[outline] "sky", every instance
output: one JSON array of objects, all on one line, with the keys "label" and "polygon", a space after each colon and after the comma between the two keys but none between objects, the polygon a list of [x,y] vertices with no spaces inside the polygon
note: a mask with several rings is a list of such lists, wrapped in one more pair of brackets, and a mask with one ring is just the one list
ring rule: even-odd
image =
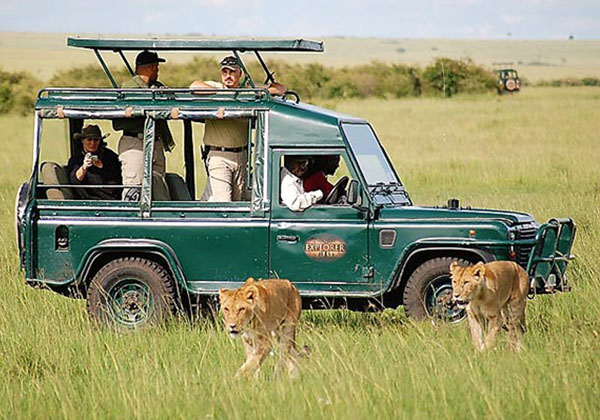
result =
[{"label": "sky", "polygon": [[46,32],[102,34],[151,34],[277,37],[329,37],[333,36],[393,38],[530,39],[567,39],[570,35],[577,39],[600,39],[600,0],[489,0],[334,0],[273,1],[269,0],[121,0],[86,1],[82,0],[0,0],[0,31]]}]

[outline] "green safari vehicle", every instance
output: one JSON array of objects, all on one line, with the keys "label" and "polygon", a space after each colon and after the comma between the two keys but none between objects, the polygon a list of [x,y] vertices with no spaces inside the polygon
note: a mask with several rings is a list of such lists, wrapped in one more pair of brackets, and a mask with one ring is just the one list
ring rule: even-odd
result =
[{"label": "green safari vehicle", "polygon": [[520,92],[521,82],[517,72],[514,68],[506,66],[513,63],[499,63],[497,68],[493,71],[497,76],[497,81],[496,85],[498,94],[511,93],[516,93]]},{"label": "green safari vehicle", "polygon": [[[528,214],[506,211],[462,208],[456,199],[441,207],[414,206],[371,125],[362,119],[303,103],[294,92],[278,99],[254,82],[241,58],[256,58],[269,81],[274,79],[260,53],[275,51],[323,51],[322,43],[304,40],[137,40],[68,38],[68,45],[93,50],[107,74],[113,88],[45,88],[38,93],[35,111],[32,177],[20,187],[16,200],[16,219],[20,262],[28,284],[77,298],[87,298],[89,315],[108,324],[137,327],[160,322],[179,309],[210,305],[221,288],[237,288],[247,278],[289,278],[298,288],[306,308],[333,308],[341,306],[356,310],[404,305],[407,316],[417,318],[433,317],[456,323],[465,316],[451,301],[450,262],[456,260],[466,263],[512,260],[526,268],[531,278],[531,295],[570,290],[565,274],[576,230],[572,219],[553,219],[540,225]],[[110,135],[107,146],[115,150],[120,133],[111,127],[114,119],[143,119],[144,172],[137,201],[80,199],[64,167],[69,158],[81,152],[81,144],[72,138],[91,122]],[[143,89],[119,89],[101,53],[117,52],[133,74],[124,52],[145,51],[233,51],[245,75],[240,89],[205,89],[200,95],[187,88]],[[218,202],[200,200],[205,172],[200,152],[203,128],[208,119],[245,119],[248,124],[248,201]],[[288,155],[305,155],[311,161],[327,155],[339,158],[339,166],[330,178],[336,185],[324,200],[302,211],[292,211],[280,201],[280,185],[283,162]],[[167,156],[167,175],[161,180],[152,172],[155,125],[167,121],[177,145]],[[123,185],[102,186],[119,189]]]}]

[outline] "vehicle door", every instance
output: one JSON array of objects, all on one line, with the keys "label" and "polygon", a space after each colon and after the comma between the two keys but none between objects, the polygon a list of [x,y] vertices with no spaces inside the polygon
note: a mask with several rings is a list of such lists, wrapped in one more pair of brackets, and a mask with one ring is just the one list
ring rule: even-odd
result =
[{"label": "vehicle door", "polygon": [[342,204],[331,205],[323,204],[315,204],[301,211],[293,211],[281,202],[281,174],[285,155],[301,155],[309,157],[317,155],[340,155],[342,164],[333,179],[345,175],[352,179],[357,179],[356,172],[344,149],[276,149],[271,152],[270,166],[272,191],[271,196],[272,215],[269,233],[270,252],[269,265],[271,277],[285,278],[293,281],[304,294],[312,292],[321,294],[352,293],[364,293],[372,288],[372,272],[369,261],[368,245],[368,224],[363,213],[358,208]]}]

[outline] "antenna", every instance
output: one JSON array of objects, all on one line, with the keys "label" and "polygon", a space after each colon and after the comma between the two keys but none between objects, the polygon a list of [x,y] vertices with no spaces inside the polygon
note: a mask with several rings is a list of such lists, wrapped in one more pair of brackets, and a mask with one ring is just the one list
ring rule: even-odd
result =
[{"label": "antenna", "polygon": [[[447,188],[448,181],[447,176],[447,171],[444,172],[443,179],[443,195],[444,193],[443,201],[447,200],[448,195]],[[443,99],[445,104],[446,96],[446,88],[445,69],[443,60],[441,61],[442,69],[443,91]],[[442,135],[442,149],[444,152],[444,156],[448,156],[447,150],[446,137],[447,134],[444,128]],[[444,127],[445,129],[445,124]]]}]

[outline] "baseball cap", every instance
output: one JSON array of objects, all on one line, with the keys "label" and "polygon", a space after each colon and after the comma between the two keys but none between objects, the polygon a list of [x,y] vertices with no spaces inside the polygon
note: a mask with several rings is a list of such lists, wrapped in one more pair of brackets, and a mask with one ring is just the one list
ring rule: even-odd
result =
[{"label": "baseball cap", "polygon": [[159,58],[157,53],[145,50],[138,54],[135,61],[135,66],[166,62],[166,59],[162,58]]},{"label": "baseball cap", "polygon": [[223,58],[220,63],[221,69],[222,69],[226,68],[234,71],[238,69],[239,65],[237,59],[233,56],[228,56],[224,58]]}]

